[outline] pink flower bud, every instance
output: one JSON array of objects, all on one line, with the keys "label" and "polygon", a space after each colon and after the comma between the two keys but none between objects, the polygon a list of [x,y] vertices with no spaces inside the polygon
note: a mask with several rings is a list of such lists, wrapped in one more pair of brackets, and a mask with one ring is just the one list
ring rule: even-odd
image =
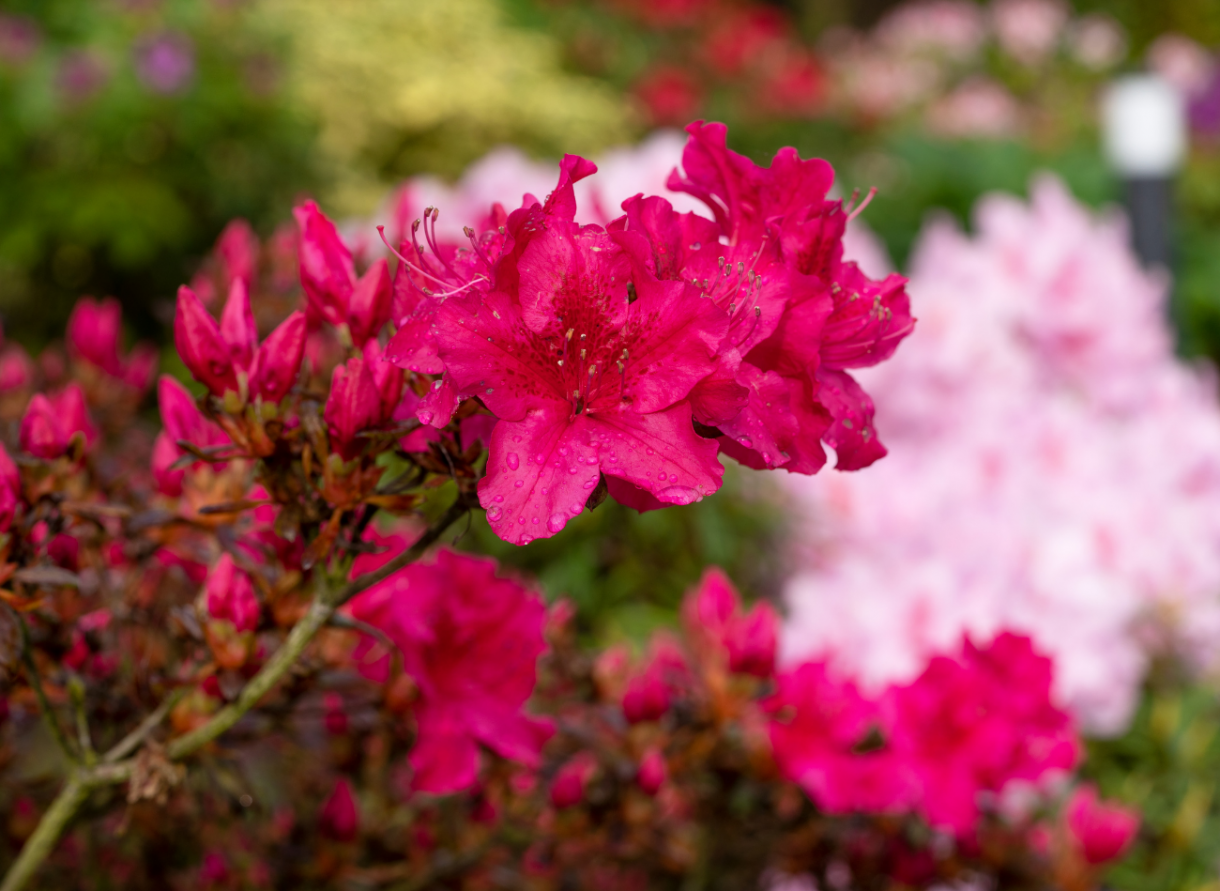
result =
[{"label": "pink flower bud", "polygon": [[689,629],[718,638],[723,634],[724,628],[739,608],[739,600],[736,590],[722,570],[713,566],[705,572],[697,588],[686,596],[682,607],[683,617]]},{"label": "pink flower bud", "polygon": [[238,384],[229,346],[226,342],[217,323],[190,288],[184,286],[179,289],[174,327],[175,345],[182,359],[194,378],[205,385],[213,394],[222,395],[227,391],[238,391]]},{"label": "pink flower bud", "polygon": [[236,567],[230,555],[226,553],[221,556],[209,575],[206,587],[206,606],[209,614],[213,619],[229,620],[238,632],[251,631],[257,627],[260,613],[260,606],[255,594],[252,582],[247,574]]},{"label": "pink flower bud", "polygon": [[278,404],[286,397],[296,381],[304,354],[306,335],[306,318],[301,312],[294,312],[273,331],[258,350],[250,381],[250,397],[259,397],[265,402]]},{"label": "pink flower bud", "polygon": [[214,851],[208,851],[204,856],[200,869],[199,879],[203,888],[208,888],[225,883],[229,879],[230,869],[227,860],[221,853]]},{"label": "pink flower bud", "polygon": [[1140,818],[1136,811],[1120,805],[1099,800],[1095,788],[1086,784],[1075,789],[1066,809],[1067,825],[1072,836],[1078,844],[1086,861],[1094,866],[1119,858],[1131,844],[1139,828]]},{"label": "pink flower bud", "polygon": [[90,297],[83,297],[78,301],[69,318],[66,334],[68,350],[74,357],[85,360],[110,375],[121,378],[123,369],[119,354],[121,331],[121,309],[117,300],[109,298],[99,302]]},{"label": "pink flower bud", "polygon": [[349,721],[344,706],[343,698],[339,694],[333,693],[326,693],[323,698],[323,703],[325,711],[324,722],[327,733],[334,736],[343,736],[349,731]]},{"label": "pink flower bud", "polygon": [[24,349],[18,345],[10,345],[0,356],[0,392],[6,392],[28,386],[33,380],[35,369],[34,364]]},{"label": "pink flower bud", "polygon": [[393,295],[392,284],[387,262],[384,258],[376,261],[357,282],[351,296],[348,314],[348,321],[352,342],[357,346],[361,346],[371,339],[376,337],[382,328],[390,319]]},{"label": "pink flower bud", "polygon": [[257,271],[259,240],[248,222],[243,219],[236,219],[228,223],[216,242],[215,252],[220,261],[225,282],[230,288],[235,281],[242,281],[247,288],[253,284]]},{"label": "pink flower bud", "polygon": [[[178,441],[186,441],[202,449],[228,443],[229,439],[218,426],[205,418],[196,405],[195,400],[182,384],[167,375],[162,375],[158,385],[158,399],[164,428],[153,444],[152,471],[158,490],[164,494],[175,497],[181,494],[184,469],[170,469],[186,453],[177,445]],[[218,470],[225,465],[217,465]]]},{"label": "pink flower bud", "polygon": [[736,618],[729,626],[725,641],[729,655],[729,666],[731,671],[766,678],[774,674],[776,657],[778,618],[770,604],[760,601],[744,617]]},{"label": "pink flower bud", "polygon": [[347,322],[349,304],[355,281],[355,274],[350,251],[342,242],[333,224],[311,199],[293,210],[300,231],[299,252],[300,279],[304,290],[310,315],[336,326]]},{"label": "pink flower bud", "polygon": [[665,715],[670,705],[670,693],[662,675],[655,665],[650,665],[645,671],[631,679],[628,683],[622,699],[622,707],[624,715],[628,722],[633,724],[648,721],[655,721]]},{"label": "pink flower bud", "polygon": [[243,279],[235,279],[232,284],[221,318],[219,331],[228,348],[232,363],[237,369],[248,371],[253,362],[255,353],[258,348],[258,335],[250,303],[247,286]]},{"label": "pink flower bud", "polygon": [[72,383],[61,392],[49,397],[37,393],[32,399],[21,422],[19,438],[23,449],[33,455],[50,460],[63,455],[70,447],[72,439],[78,435],[83,437],[87,446],[92,445],[98,435],[88,416],[83,393],[77,383]]},{"label": "pink flower bud", "polygon": [[324,418],[328,425],[333,447],[345,460],[351,460],[360,450],[356,434],[377,424],[380,413],[380,395],[368,365],[361,356],[347,360],[347,364],[336,367],[332,375],[331,389],[324,411]]},{"label": "pink flower bud", "polygon": [[667,779],[667,765],[663,754],[659,748],[655,747],[648,749],[641,760],[636,779],[638,787],[649,795],[655,795]]},{"label": "pink flower bud", "polygon": [[7,531],[11,524],[16,510],[22,498],[22,485],[19,470],[4,447],[0,442],[0,532]]},{"label": "pink flower bud", "polygon": [[340,778],[331,794],[323,806],[318,817],[319,831],[326,837],[342,842],[350,842],[356,839],[359,833],[360,821],[358,807],[348,780]]},{"label": "pink flower bud", "polygon": [[557,808],[563,809],[579,805],[583,799],[586,785],[596,771],[597,765],[593,757],[587,753],[582,752],[573,757],[560,768],[552,782],[550,790],[550,802]]},{"label": "pink flower bud", "polygon": [[377,423],[382,424],[392,419],[402,399],[404,380],[402,369],[385,359],[380,343],[375,339],[370,339],[365,345],[363,350],[364,360],[373,378],[380,400]]}]

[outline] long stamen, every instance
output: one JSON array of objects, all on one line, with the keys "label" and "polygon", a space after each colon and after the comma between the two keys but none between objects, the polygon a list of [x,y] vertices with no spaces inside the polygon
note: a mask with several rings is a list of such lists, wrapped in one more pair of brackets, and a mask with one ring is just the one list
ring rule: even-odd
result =
[{"label": "long stamen", "polygon": [[[858,207],[850,210],[847,219],[849,223],[862,213],[874,197],[877,192],[877,187],[871,187],[867,195]],[[857,195],[853,194],[853,204],[856,196]]]},{"label": "long stamen", "polygon": [[464,227],[464,232],[471,243],[472,247],[483,262],[490,269],[492,263],[490,259],[476,239],[476,232],[470,227]]},{"label": "long stamen", "polygon": [[[425,269],[407,260],[405,256],[391,246],[385,237],[383,224],[376,227],[383,242],[390,251],[398,260],[406,265],[413,270],[439,284],[448,287],[451,283],[444,280],[432,274]],[[418,242],[416,240],[416,245],[417,255],[423,256],[419,252]],[[414,224],[417,226],[419,221]]]}]

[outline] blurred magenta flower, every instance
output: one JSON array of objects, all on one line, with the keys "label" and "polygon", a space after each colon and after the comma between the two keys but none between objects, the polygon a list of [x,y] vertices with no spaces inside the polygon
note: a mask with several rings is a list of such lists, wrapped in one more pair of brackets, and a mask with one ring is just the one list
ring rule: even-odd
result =
[{"label": "blurred magenta flower", "polygon": [[1138,832],[1141,820],[1137,811],[1115,803],[1100,800],[1094,787],[1084,784],[1076,788],[1066,806],[1066,823],[1073,839],[1087,862],[1092,865],[1099,865],[1118,859],[1130,846]]},{"label": "blurred magenta flower", "polygon": [[195,76],[196,62],[194,45],[187,35],[175,32],[166,32],[142,38],[133,49],[136,71],[140,80],[148,89],[161,94],[171,94],[180,93],[190,86]]},{"label": "blurred magenta flower", "polygon": [[352,842],[359,836],[360,826],[360,818],[359,809],[350,783],[344,778],[340,778],[336,783],[333,790],[321,809],[318,816],[319,829],[324,836],[340,842]]},{"label": "blurred magenta flower", "polygon": [[[418,739],[409,757],[416,790],[441,794],[471,787],[478,777],[480,742],[505,758],[536,768],[542,746],[552,733],[551,724],[521,712],[536,683],[536,661],[545,648],[542,632],[546,609],[540,596],[515,581],[497,576],[495,562],[441,550],[432,563],[412,565],[357,596],[350,604],[351,615],[384,631],[401,652],[404,669],[418,687],[420,699],[415,709]],[[366,637],[355,653],[369,675],[385,678],[385,659],[367,661],[376,644]],[[356,576],[385,564],[395,553],[359,556],[352,570]],[[393,543],[376,535],[370,540]]]},{"label": "blurred magenta flower", "polygon": [[99,437],[96,429],[89,417],[83,393],[79,385],[74,382],[63,390],[49,396],[39,393],[34,395],[22,419],[19,434],[22,449],[31,454],[47,460],[57,458],[67,452],[73,441],[79,437],[87,448]]}]

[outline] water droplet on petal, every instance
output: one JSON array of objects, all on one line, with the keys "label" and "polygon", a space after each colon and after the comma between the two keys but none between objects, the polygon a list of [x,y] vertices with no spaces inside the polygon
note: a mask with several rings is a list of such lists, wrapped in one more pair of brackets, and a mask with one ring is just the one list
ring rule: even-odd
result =
[{"label": "water droplet on petal", "polygon": [[496,495],[493,500],[497,503],[501,503],[504,501],[504,497],[501,495]]},{"label": "water droplet on petal", "polygon": [[495,521],[499,520],[502,514],[501,508],[497,506],[493,506],[487,509],[487,517],[489,521]]},{"label": "water droplet on petal", "polygon": [[578,515],[583,509],[583,504],[577,502],[573,502],[570,506],[569,509],[573,516]]},{"label": "water droplet on petal", "polygon": [[519,457],[517,453],[508,453],[506,456],[506,464],[510,470],[516,471],[519,467]]},{"label": "water droplet on petal", "polygon": [[427,425],[431,424],[434,414],[432,411],[425,409],[420,411],[416,414],[421,424]]},{"label": "water droplet on petal", "polygon": [[515,489],[516,488],[522,488],[524,484],[524,480],[517,480],[514,484]]},{"label": "water droplet on petal", "polygon": [[553,533],[557,533],[563,529],[565,524],[565,519],[561,513],[554,513],[549,519],[547,523],[548,530]]},{"label": "water droplet on petal", "polygon": [[531,522],[535,525],[537,525],[540,521],[538,517],[533,517]]}]

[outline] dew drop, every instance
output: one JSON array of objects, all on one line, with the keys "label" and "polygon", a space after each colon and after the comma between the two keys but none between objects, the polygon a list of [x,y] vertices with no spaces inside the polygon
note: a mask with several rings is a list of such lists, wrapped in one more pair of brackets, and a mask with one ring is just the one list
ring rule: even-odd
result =
[{"label": "dew drop", "polygon": [[525,519],[523,516],[518,518],[518,523],[523,525],[525,523]]},{"label": "dew drop", "polygon": [[547,523],[547,528],[551,533],[556,533],[562,530],[565,524],[565,519],[561,513],[554,513],[549,519]]},{"label": "dew drop", "polygon": [[506,464],[510,470],[516,471],[519,467],[520,461],[517,453],[508,453],[506,457]]},{"label": "dew drop", "polygon": [[489,521],[495,521],[499,520],[502,514],[502,509],[497,506],[493,506],[487,510],[487,517]]},{"label": "dew drop", "polygon": [[504,501],[504,497],[501,495],[496,495],[493,500],[497,503],[501,503]]},{"label": "dew drop", "polygon": [[429,425],[433,419],[434,413],[429,410],[425,409],[419,411],[417,414],[418,420],[425,425]]},{"label": "dew drop", "polygon": [[515,489],[516,488],[522,488],[524,484],[524,480],[517,480],[514,484]]},{"label": "dew drop", "polygon": [[538,517],[533,517],[531,522],[535,525],[539,524],[540,521]]}]

